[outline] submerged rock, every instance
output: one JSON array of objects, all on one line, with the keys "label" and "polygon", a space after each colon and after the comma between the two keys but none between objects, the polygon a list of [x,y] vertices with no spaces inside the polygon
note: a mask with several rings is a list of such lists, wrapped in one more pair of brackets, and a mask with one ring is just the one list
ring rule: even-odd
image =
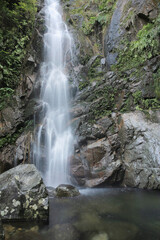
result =
[{"label": "submerged rock", "polygon": [[55,190],[55,196],[57,197],[61,197],[59,198],[64,197],[74,197],[80,195],[79,191],[77,190],[79,189],[75,189],[77,188],[71,185],[66,184],[62,184],[58,186]]},{"label": "submerged rock", "polygon": [[108,239],[108,234],[106,233],[100,233],[95,235],[90,239],[93,240],[108,240],[109,238]]},{"label": "submerged rock", "polygon": [[58,225],[58,224],[56,225],[50,230],[48,235],[47,238],[47,239],[52,240],[52,239],[57,240],[78,240],[79,238],[79,234],[77,230],[76,231],[75,227],[70,224],[64,224]]},{"label": "submerged rock", "polygon": [[0,175],[0,217],[3,219],[26,220],[48,220],[48,207],[49,209],[48,200],[48,196],[47,191],[40,175],[40,174],[34,165],[30,164],[23,164],[25,165],[20,165]]}]

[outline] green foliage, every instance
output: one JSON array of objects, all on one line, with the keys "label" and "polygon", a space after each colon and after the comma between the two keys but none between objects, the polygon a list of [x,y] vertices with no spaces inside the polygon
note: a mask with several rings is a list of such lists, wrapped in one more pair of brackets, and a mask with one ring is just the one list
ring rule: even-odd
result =
[{"label": "green foliage", "polygon": [[143,110],[141,109],[147,110],[153,108],[158,109],[160,106],[160,101],[157,101],[159,100],[155,98],[149,99],[144,99],[142,95],[142,91],[136,91],[136,92],[132,94],[133,96],[135,106],[136,104],[136,109],[139,110]]},{"label": "green foliage", "polygon": [[32,35],[32,31],[34,26],[34,21],[36,10],[36,0],[23,0],[15,1],[5,0],[0,3],[0,22],[1,26],[0,33],[0,44],[1,48],[0,53],[0,87],[6,87],[14,89],[17,85],[20,79],[20,75],[22,67],[23,62],[26,54],[26,50]]},{"label": "green foliage", "polygon": [[88,73],[88,77],[90,82],[92,82],[92,81],[100,79],[100,78],[104,73],[105,72],[99,71],[98,67],[100,67],[100,59],[102,58],[98,57],[97,57],[90,67]]},{"label": "green foliage", "polygon": [[18,129],[17,130],[14,134],[8,134],[7,136],[3,137],[0,138],[0,149],[6,145],[10,144],[14,144],[19,136],[23,133],[22,132],[28,131],[28,130],[32,129],[33,125],[33,121],[27,121],[25,122],[23,128],[22,126]]},{"label": "green foliage", "polygon": [[78,15],[83,16],[82,29],[82,30],[85,35],[89,35],[94,32],[96,32],[95,29],[95,28],[99,26],[103,29],[106,25],[106,24],[110,22],[114,7],[117,0],[101,0],[103,1],[93,0],[89,1],[85,0],[81,1],[77,0],[74,3],[74,7],[71,11],[70,13],[71,15],[74,14]]},{"label": "green foliage", "polygon": [[8,103],[11,99],[12,94],[13,96],[14,90],[10,88],[0,88],[0,110],[4,108]]},{"label": "green foliage", "polygon": [[79,84],[79,89],[80,91],[87,87],[89,84],[89,82],[87,81],[81,81]]},{"label": "green foliage", "polygon": [[89,109],[91,109],[90,114],[90,122],[94,122],[93,121],[98,119],[104,116],[110,115],[115,105],[115,97],[117,93],[117,89],[114,89],[111,87],[110,86],[98,87],[98,83],[97,86],[97,87],[94,92],[94,93],[87,98],[87,102],[88,101],[92,103],[92,107]]},{"label": "green foliage", "polygon": [[138,33],[137,35],[137,39],[131,42],[126,39],[123,39],[121,43],[123,47],[123,50],[118,49],[119,53],[117,65],[114,67],[120,71],[124,71],[133,68],[139,67],[149,59],[158,55],[159,54],[160,46],[159,38],[160,30],[160,13],[159,16],[151,23],[146,24]]},{"label": "green foliage", "polygon": [[134,94],[133,92],[134,104],[137,105],[141,104],[142,98],[142,92],[140,91],[136,91]]},{"label": "green foliage", "polygon": [[83,33],[86,35],[87,35],[93,32],[94,30],[94,26],[96,22],[96,20],[97,20],[95,16],[91,17],[90,17],[89,21],[87,18],[86,21],[83,21],[82,28]]}]

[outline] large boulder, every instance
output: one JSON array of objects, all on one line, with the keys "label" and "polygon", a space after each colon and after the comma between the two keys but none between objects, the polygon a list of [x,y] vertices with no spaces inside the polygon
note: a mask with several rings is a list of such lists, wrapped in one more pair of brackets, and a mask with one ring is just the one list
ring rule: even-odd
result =
[{"label": "large boulder", "polygon": [[48,202],[48,194],[39,172],[33,164],[24,164],[11,169],[0,175],[0,217],[3,219],[26,220],[41,220],[48,221],[48,211],[49,207]]},{"label": "large boulder", "polygon": [[100,139],[97,141],[92,142],[94,143],[89,144],[83,148],[82,147],[81,153],[85,160],[87,161],[88,169],[89,174],[86,177],[85,185],[88,187],[95,187],[101,184],[105,184],[110,185],[115,184],[119,184],[123,178],[123,168],[121,160],[117,155],[115,151],[119,147],[119,143],[117,134],[114,135],[110,136],[108,136],[107,140],[106,138]]},{"label": "large boulder", "polygon": [[123,186],[143,188],[152,189],[160,189],[160,128],[160,112],[157,112],[153,123],[153,112],[152,115],[152,122],[150,118],[149,120],[149,115],[147,116],[143,113],[139,111],[135,111],[137,112],[126,113],[121,116],[120,127],[120,134],[122,145],[122,154],[123,164],[125,168],[125,174],[123,182]]}]

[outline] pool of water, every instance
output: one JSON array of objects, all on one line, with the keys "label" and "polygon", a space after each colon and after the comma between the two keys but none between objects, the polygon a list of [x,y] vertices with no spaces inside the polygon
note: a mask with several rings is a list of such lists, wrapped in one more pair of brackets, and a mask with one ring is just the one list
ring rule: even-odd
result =
[{"label": "pool of water", "polygon": [[50,198],[50,220],[48,226],[42,226],[31,223],[28,224],[24,223],[13,223],[4,225],[6,236],[6,240],[37,240],[35,239],[42,240],[160,240],[160,192],[148,191],[144,191],[132,189],[109,188],[107,189],[98,189],[80,190],[81,194],[79,197],[58,199],[56,198]]}]

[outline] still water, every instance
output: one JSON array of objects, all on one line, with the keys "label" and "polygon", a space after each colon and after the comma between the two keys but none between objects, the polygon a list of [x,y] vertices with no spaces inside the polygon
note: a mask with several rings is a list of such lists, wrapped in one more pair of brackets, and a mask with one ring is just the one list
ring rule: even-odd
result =
[{"label": "still water", "polygon": [[37,225],[33,223],[28,224],[24,223],[15,223],[4,225],[6,236],[6,240],[86,240],[160,240],[160,192],[144,191],[132,189],[109,188],[107,189],[100,189],[80,190],[81,196],[73,198],[65,198],[61,199],[55,198],[50,198],[50,220],[48,226]]}]

